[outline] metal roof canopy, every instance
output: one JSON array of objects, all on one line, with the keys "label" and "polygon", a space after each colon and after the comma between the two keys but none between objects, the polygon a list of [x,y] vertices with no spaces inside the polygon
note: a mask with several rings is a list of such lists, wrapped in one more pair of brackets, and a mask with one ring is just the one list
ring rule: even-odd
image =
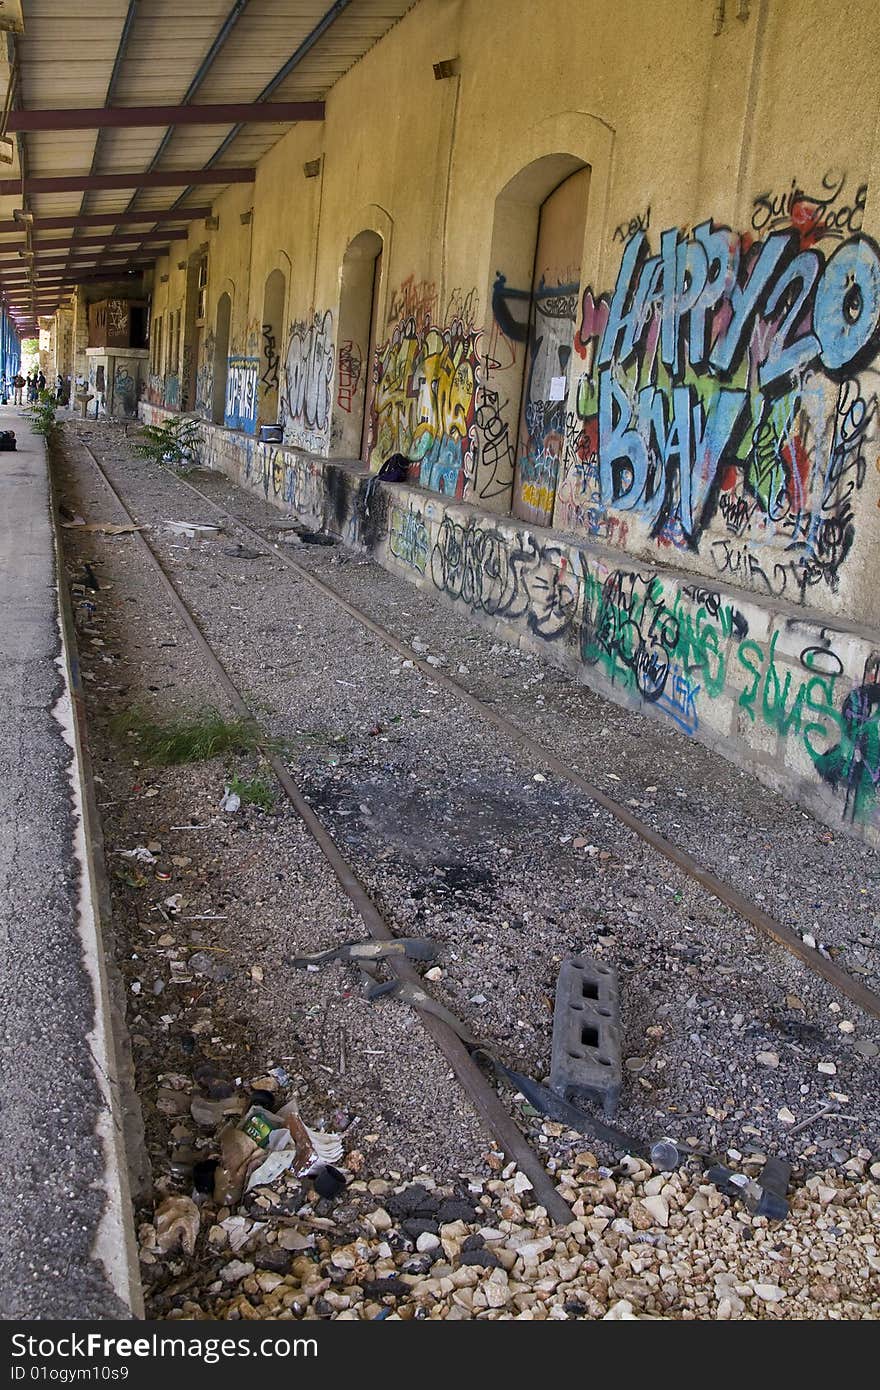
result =
[{"label": "metal roof canopy", "polygon": [[[15,40],[19,78],[9,129],[15,132],[23,179],[0,179],[0,199],[16,197],[33,218],[25,232],[29,247],[40,249],[33,233],[52,228],[71,232],[68,255],[75,256],[80,227],[109,226],[108,243],[117,242],[116,229],[134,222],[154,231],[163,220],[181,223],[210,215],[205,203],[234,181],[252,182],[256,161],[275,143],[292,119],[321,120],[324,98],[333,85],[418,0],[199,0],[182,7],[178,0],[91,0],[86,13],[50,0],[28,0],[25,34]],[[133,190],[127,206],[114,211],[112,193],[123,188]],[[183,189],[172,204],[161,197],[161,189]],[[0,219],[0,231],[21,232],[23,227]],[[200,187],[207,191],[200,206],[191,191]],[[160,253],[142,237],[143,251]],[[11,213],[0,200],[0,217]],[[279,53],[290,55],[279,67]]]}]

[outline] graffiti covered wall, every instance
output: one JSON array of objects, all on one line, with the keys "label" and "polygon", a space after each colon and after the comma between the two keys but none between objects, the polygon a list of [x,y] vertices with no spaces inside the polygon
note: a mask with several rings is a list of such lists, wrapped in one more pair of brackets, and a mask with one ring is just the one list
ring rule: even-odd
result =
[{"label": "graffiti covered wall", "polygon": [[674,551],[705,574],[763,593],[820,606],[837,587],[856,534],[858,496],[877,448],[877,351],[880,344],[880,256],[876,243],[860,231],[864,186],[855,191],[852,204],[835,204],[844,191],[840,180],[834,197],[823,201],[793,189],[786,198],[756,197],[751,228],[741,234],[707,219],[686,233],[674,227],[661,232],[655,248],[640,225],[625,243],[611,292],[584,291],[574,345],[582,366],[569,405],[555,525],[652,558]]},{"label": "graffiti covered wall", "polygon": [[229,428],[254,433],[256,429],[258,402],[258,380],[260,363],[257,357],[231,356],[228,360],[224,417],[224,423]]},{"label": "graffiti covered wall", "polygon": [[392,454],[401,453],[411,460],[411,476],[423,486],[446,496],[464,497],[475,469],[476,434],[475,421],[479,334],[459,318],[443,329],[433,325],[427,312],[420,320],[410,316],[397,325],[389,340],[377,350],[373,368],[373,388],[370,430],[370,461],[375,468]]},{"label": "graffiti covered wall", "polygon": [[280,421],[283,427],[285,443],[326,455],[329,445],[331,422],[331,398],[334,368],[333,315],[328,311],[315,311],[309,320],[295,320],[290,328],[286,353],[280,408]]}]

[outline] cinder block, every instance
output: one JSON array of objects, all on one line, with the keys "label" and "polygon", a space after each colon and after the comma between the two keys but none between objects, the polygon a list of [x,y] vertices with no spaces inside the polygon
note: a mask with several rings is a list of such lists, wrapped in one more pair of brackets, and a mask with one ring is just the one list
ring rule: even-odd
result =
[{"label": "cinder block", "polygon": [[619,1098],[622,1081],[620,1015],[616,972],[610,967],[586,957],[566,958],[562,963],[556,989],[552,1046],[550,1084],[561,1096],[576,1102],[583,1097],[601,1100],[606,1116],[614,1115]]}]

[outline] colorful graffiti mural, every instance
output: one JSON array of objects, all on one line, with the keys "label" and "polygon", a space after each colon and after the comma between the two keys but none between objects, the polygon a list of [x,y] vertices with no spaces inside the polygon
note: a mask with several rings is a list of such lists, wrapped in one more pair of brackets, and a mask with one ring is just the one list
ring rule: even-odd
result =
[{"label": "colorful graffiti mural", "polygon": [[[434,587],[449,599],[491,619],[520,623],[542,640],[566,645],[572,662],[595,669],[613,687],[671,719],[678,728],[693,736],[715,702],[726,703],[730,722],[738,709],[746,723],[757,724],[802,747],[817,776],[841,795],[843,816],[854,822],[872,819],[880,801],[880,656],[872,653],[859,680],[846,670],[850,639],[816,627],[820,640],[797,642],[798,623],[777,619],[768,636],[757,640],[750,632],[749,613],[730,596],[653,573],[614,569],[584,549],[541,541],[527,531],[461,521],[446,513],[433,528],[428,574]],[[407,527],[424,525],[419,514],[408,513]]]},{"label": "colorful graffiti mural", "polygon": [[[832,225],[828,207],[800,195],[780,200],[758,200],[774,229],[763,240],[704,221],[687,236],[674,227],[661,233],[659,252],[651,256],[645,231],[639,230],[626,242],[614,291],[605,297],[585,290],[574,346],[583,368],[567,413],[556,524],[617,543],[647,542],[700,552],[716,571],[752,588],[800,599],[818,583],[834,589],[856,533],[853,500],[866,477],[866,445],[876,432],[878,402],[874,361],[880,339],[880,252],[870,237],[850,231],[852,208],[843,207]],[[777,211],[797,224],[777,229]]]},{"label": "colorful graffiti mural", "polygon": [[518,514],[539,524],[549,524],[552,519],[557,487],[557,474],[564,446],[569,365],[572,356],[579,287],[577,280],[563,282],[558,279],[548,282],[543,276],[532,294],[532,318],[529,329],[514,503]]},{"label": "colorful graffiti mural", "polygon": [[258,382],[260,363],[257,357],[232,356],[228,359],[224,416],[224,422],[227,427],[253,433],[256,428],[258,401]]},{"label": "colorful graffiti mural", "polygon": [[397,326],[390,340],[377,351],[374,367],[374,388],[371,410],[370,459],[375,468],[391,455],[400,452],[412,461],[412,477],[424,486],[449,496],[462,497],[475,468],[475,403],[478,368],[478,334],[458,321],[443,329],[433,326],[427,317],[419,326],[412,317]]}]

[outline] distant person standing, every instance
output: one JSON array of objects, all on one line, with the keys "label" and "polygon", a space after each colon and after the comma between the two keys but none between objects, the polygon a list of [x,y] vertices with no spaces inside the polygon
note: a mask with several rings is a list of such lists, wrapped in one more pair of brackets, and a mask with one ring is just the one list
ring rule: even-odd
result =
[{"label": "distant person standing", "polygon": [[26,380],[27,388],[27,401],[30,405],[36,403],[37,397],[37,374],[34,372],[29,374]]},{"label": "distant person standing", "polygon": [[26,383],[24,378],[18,370],[13,379],[14,404],[19,406],[23,404],[22,393]]},{"label": "distant person standing", "polygon": [[64,380],[63,376],[60,372],[57,376],[55,386],[55,397],[57,405],[62,405],[64,400]]},{"label": "distant person standing", "polygon": [[41,370],[37,376],[37,388],[38,394],[43,392],[46,388],[46,378],[44,374]]}]

